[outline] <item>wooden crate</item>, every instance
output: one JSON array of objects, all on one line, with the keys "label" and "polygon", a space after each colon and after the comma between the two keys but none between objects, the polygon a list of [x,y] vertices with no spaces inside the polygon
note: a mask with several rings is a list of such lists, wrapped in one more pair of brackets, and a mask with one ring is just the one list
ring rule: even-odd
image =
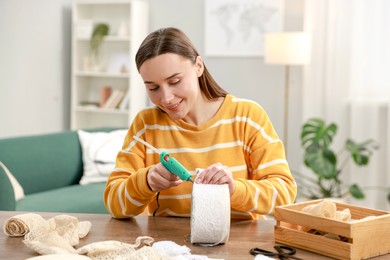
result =
[{"label": "wooden crate", "polygon": [[[275,218],[276,222],[275,231],[275,241],[281,243],[338,259],[364,259],[389,253],[390,251],[390,212],[377,210],[336,202],[337,210],[350,209],[352,220],[349,222],[345,222],[314,216],[308,213],[301,212],[301,209],[308,205],[319,203],[323,200],[314,200],[285,206],[279,206],[275,208]],[[344,240],[338,240],[302,231],[307,229],[313,229],[342,236]],[[370,216],[371,218],[363,219]]]}]

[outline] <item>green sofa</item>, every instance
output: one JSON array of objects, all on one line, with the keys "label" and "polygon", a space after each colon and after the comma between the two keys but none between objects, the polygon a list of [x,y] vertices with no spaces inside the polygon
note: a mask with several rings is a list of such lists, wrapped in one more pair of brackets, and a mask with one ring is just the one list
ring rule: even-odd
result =
[{"label": "green sofa", "polygon": [[[103,195],[105,183],[95,183],[84,185],[78,185],[83,173],[83,169],[82,150],[77,131],[65,131],[57,133],[0,139],[0,161],[5,165],[20,184],[24,190],[25,197],[23,199],[16,201],[12,185],[4,169],[0,166],[0,210],[15,211],[42,212],[96,213],[107,213],[103,200]],[[101,129],[87,130],[90,131],[108,131],[114,129]]]}]

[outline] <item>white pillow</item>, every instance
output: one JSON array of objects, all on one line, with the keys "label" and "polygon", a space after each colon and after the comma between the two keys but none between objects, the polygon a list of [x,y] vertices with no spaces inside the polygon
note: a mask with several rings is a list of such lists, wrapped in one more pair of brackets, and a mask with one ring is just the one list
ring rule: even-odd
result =
[{"label": "white pillow", "polygon": [[77,130],[82,149],[82,155],[84,168],[83,169],[83,175],[79,183],[82,185],[99,182],[106,182],[108,176],[115,166],[116,156],[121,149],[128,130],[117,130],[109,132],[88,132],[81,130]]},{"label": "white pillow", "polygon": [[0,161],[0,167],[3,168],[9,179],[13,188],[15,196],[15,200],[17,201],[23,199],[25,196],[23,187],[20,184],[17,180],[5,165]]}]

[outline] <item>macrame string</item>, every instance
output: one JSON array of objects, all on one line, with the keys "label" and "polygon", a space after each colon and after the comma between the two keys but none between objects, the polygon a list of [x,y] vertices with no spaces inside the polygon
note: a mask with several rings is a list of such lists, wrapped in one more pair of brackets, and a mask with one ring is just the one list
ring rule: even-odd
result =
[{"label": "macrame string", "polygon": [[198,244],[204,246],[213,246],[227,242],[230,232],[230,196],[228,186],[227,184],[198,184],[195,182],[193,187],[192,196],[191,225],[191,243]]}]

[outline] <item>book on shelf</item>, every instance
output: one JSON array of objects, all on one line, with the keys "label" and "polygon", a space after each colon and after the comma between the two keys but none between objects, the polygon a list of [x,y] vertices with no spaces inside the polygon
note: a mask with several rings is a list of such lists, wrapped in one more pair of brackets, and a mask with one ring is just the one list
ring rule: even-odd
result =
[{"label": "book on shelf", "polygon": [[129,105],[130,97],[129,99],[129,94],[128,90],[127,90],[124,95],[124,96],[119,105],[118,108],[122,110],[128,109]]},{"label": "book on shelf", "polygon": [[104,102],[103,108],[114,108],[118,107],[118,106],[123,98],[125,94],[125,91],[120,89],[114,89],[111,94],[105,103]]},{"label": "book on shelf", "polygon": [[108,86],[103,86],[105,87],[102,87],[100,95],[99,107],[103,107],[106,102],[110,96],[112,91],[112,88]]}]

